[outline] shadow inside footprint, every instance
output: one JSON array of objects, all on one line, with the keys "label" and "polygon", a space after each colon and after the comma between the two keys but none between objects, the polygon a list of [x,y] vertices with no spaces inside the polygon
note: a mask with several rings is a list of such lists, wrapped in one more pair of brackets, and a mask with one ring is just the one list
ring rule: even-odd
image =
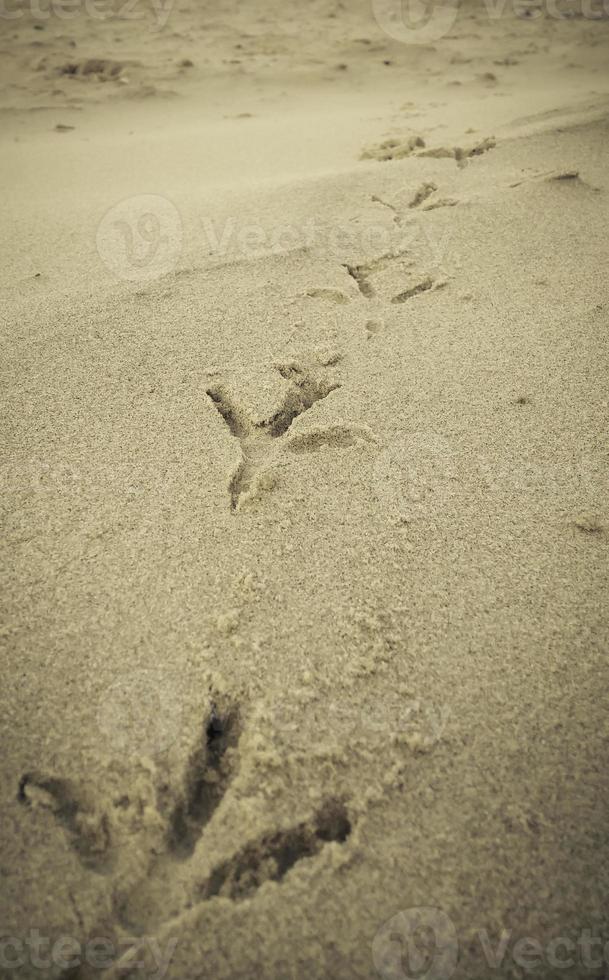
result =
[{"label": "shadow inside footprint", "polygon": [[289,383],[291,388],[287,395],[281,408],[266,426],[272,437],[277,438],[285,434],[290,428],[295,419],[312,408],[315,403],[326,398],[334,391],[340,388],[340,384],[323,377],[316,377],[308,372],[295,362],[284,365],[279,365],[277,369],[283,379]]},{"label": "shadow inside footprint", "polygon": [[71,783],[67,780],[34,772],[27,772],[20,778],[17,799],[22,805],[32,809],[42,808],[50,811],[67,833],[70,844],[85,867],[101,873],[107,870],[109,863],[110,834],[106,815],[88,810],[76,793]]},{"label": "shadow inside footprint", "polygon": [[351,831],[351,824],[344,804],[331,800],[316,815],[313,821],[305,822],[288,829],[265,835],[257,841],[248,844],[232,858],[216,867],[199,892],[199,901],[205,901],[217,895],[237,901],[250,897],[265,881],[281,881],[290,870],[301,860],[315,856],[329,842],[345,843]]},{"label": "shadow inside footprint", "polygon": [[171,814],[168,835],[168,850],[176,859],[185,860],[192,854],[202,830],[209,821],[223,798],[232,774],[231,767],[226,754],[229,749],[237,745],[239,736],[237,715],[235,711],[219,714],[213,709],[203,731],[202,736],[187,764],[184,793]]}]

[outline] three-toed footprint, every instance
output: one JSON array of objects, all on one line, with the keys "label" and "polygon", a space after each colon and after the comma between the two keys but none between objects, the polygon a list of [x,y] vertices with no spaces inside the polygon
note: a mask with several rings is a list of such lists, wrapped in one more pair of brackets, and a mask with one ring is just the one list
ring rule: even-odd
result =
[{"label": "three-toed footprint", "polygon": [[230,504],[233,511],[239,511],[258,496],[262,489],[268,489],[271,482],[266,469],[273,458],[275,449],[281,447],[294,454],[313,452],[323,447],[341,449],[374,439],[367,426],[345,424],[341,421],[305,432],[294,433],[291,426],[295,420],[342,386],[334,372],[328,369],[328,362],[320,364],[313,358],[300,357],[274,366],[283,381],[283,390],[280,401],[267,418],[255,421],[223,382],[216,381],[208,386],[206,393],[225,422],[231,434],[239,442],[240,460],[229,481]]},{"label": "three-toed footprint", "polygon": [[93,874],[110,876],[116,929],[135,937],[153,933],[189,909],[220,896],[236,903],[251,896],[267,881],[280,882],[299,861],[313,859],[328,843],[344,844],[351,832],[351,822],[344,800],[331,798],[287,827],[276,827],[244,841],[232,853],[225,851],[218,858],[199,847],[206,827],[212,823],[239,769],[243,721],[238,705],[213,698],[178,778],[166,766],[150,767],[149,794],[135,783],[120,794],[92,799],[90,792],[61,777],[31,771],[23,775],[18,786],[18,801],[31,811],[44,806],[58,822],[84,867]]}]

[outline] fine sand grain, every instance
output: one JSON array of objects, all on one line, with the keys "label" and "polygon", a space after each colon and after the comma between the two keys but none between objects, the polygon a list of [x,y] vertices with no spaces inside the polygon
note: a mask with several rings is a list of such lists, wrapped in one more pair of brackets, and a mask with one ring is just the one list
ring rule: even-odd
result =
[{"label": "fine sand grain", "polygon": [[498,977],[603,978],[609,957],[588,935],[609,943],[608,730],[609,574],[609,298],[607,284],[609,85],[608,15],[557,17],[541,4],[462,5],[449,32],[428,44],[402,44],[380,28],[369,3],[179,0],[170,8],[141,3],[133,20],[117,2],[101,16],[42,17],[23,3],[13,19],[0,18],[2,153],[2,647],[0,805],[0,976],[70,980],[140,976],[187,980],[485,979]]}]

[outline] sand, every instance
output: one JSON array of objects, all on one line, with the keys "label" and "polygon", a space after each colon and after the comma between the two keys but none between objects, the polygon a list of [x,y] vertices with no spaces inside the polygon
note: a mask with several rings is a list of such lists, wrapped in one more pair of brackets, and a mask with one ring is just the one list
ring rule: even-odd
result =
[{"label": "sand", "polygon": [[2,551],[1,976],[92,980],[131,976],[289,980],[605,976],[609,955],[607,652],[609,648],[609,300],[607,286],[609,91],[607,10],[558,18],[552,6],[462,4],[445,34],[422,45],[390,37],[364,2],[212,3],[176,3],[75,11],[70,18],[20,5],[0,21],[2,60]]}]

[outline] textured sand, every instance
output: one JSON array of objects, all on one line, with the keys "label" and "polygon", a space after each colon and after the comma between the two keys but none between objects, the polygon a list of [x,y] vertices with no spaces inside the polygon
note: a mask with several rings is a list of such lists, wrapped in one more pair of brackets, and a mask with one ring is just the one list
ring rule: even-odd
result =
[{"label": "textured sand", "polygon": [[[159,30],[150,6],[136,22],[121,16],[2,20],[2,470],[3,556],[0,976],[318,979],[522,977],[603,977],[609,952],[584,950],[586,932],[609,943],[607,720],[609,489],[608,417],[609,21],[513,10],[491,19],[483,5],[463,5],[451,33],[428,46],[399,44],[381,31],[367,3],[191,3],[179,0]],[[416,922],[419,958],[398,955]],[[92,938],[104,937],[111,953],[92,958]],[[129,973],[127,948],[134,943],[143,967]],[[124,200],[152,194],[143,215]],[[32,953],[32,929],[47,944]]]}]

